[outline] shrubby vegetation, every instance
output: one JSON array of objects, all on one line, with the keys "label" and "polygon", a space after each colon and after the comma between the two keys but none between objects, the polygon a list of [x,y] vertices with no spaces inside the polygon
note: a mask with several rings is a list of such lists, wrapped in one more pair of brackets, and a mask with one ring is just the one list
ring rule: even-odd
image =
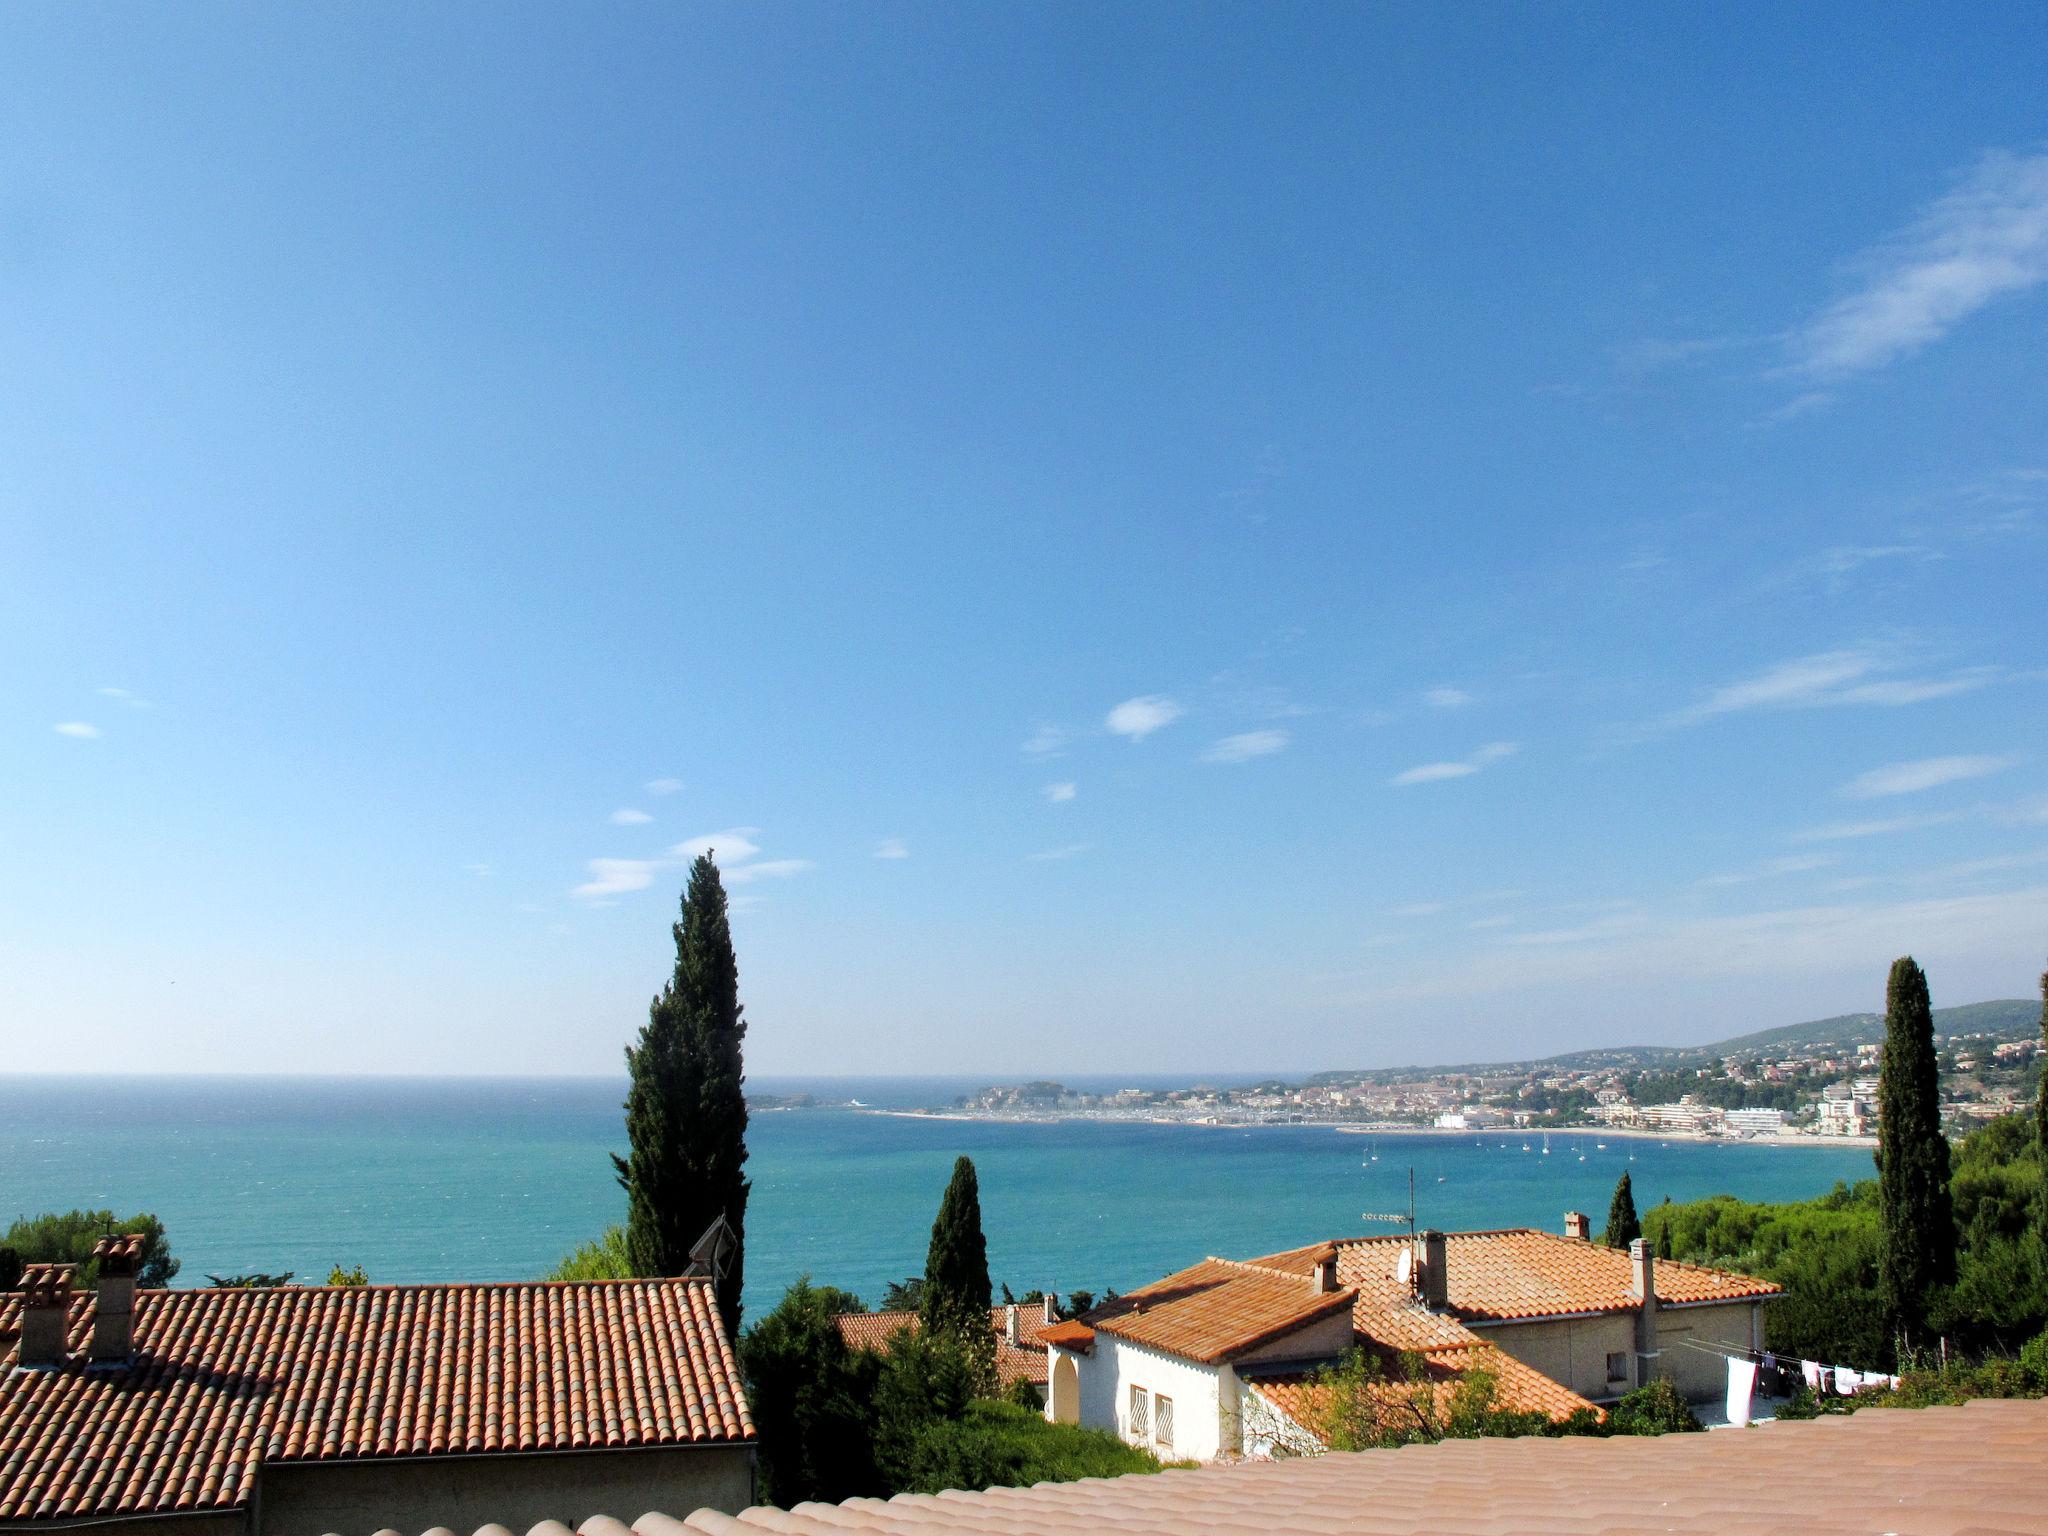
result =
[{"label": "shrubby vegetation", "polygon": [[[1725,1196],[1650,1209],[1643,1226],[1660,1256],[1754,1273],[1785,1286],[1789,1295],[1765,1308],[1767,1347],[1782,1353],[1882,1370],[1895,1370],[1899,1358],[1880,1277],[1881,1216],[1878,1184],[1872,1179],[1805,1203],[1751,1204]],[[1955,1147],[1949,1181],[1956,1245],[1955,1282],[1931,1288],[1926,1304],[1929,1337],[1966,1356],[2010,1355],[2048,1326],[2048,1201],[2040,1146],[2032,1116],[2012,1115],[1980,1128]]]},{"label": "shrubby vegetation", "polygon": [[78,1284],[88,1286],[97,1282],[97,1268],[90,1257],[97,1240],[109,1234],[142,1233],[145,1238],[144,1256],[137,1277],[138,1287],[164,1288],[179,1271],[180,1262],[172,1256],[162,1224],[154,1215],[144,1213],[118,1220],[111,1210],[75,1210],[16,1219],[0,1238],[0,1247],[14,1251],[21,1263],[71,1263],[78,1266]]},{"label": "shrubby vegetation", "polygon": [[634,1278],[636,1274],[623,1226],[608,1227],[597,1239],[581,1245],[557,1264],[545,1278],[549,1280],[569,1282]]},{"label": "shrubby vegetation", "polygon": [[1623,1397],[1603,1418],[1584,1408],[1559,1421],[1539,1411],[1513,1409],[1501,1404],[1498,1373],[1481,1365],[1450,1380],[1432,1379],[1420,1354],[1402,1353],[1392,1374],[1378,1358],[1353,1349],[1338,1363],[1313,1375],[1302,1424],[1332,1451],[1378,1449],[1447,1439],[1632,1435],[1655,1435],[1703,1428],[1671,1382],[1658,1380]]},{"label": "shrubby vegetation", "polygon": [[883,1354],[849,1349],[832,1319],[836,1312],[858,1310],[859,1297],[805,1280],[791,1287],[779,1305],[750,1328],[741,1340],[740,1357],[761,1442],[762,1496],[785,1508],[801,1500],[836,1501],[855,1496],[1009,1485],[1158,1470],[1156,1459],[1106,1433],[1045,1422],[1034,1403],[989,1397],[985,1362],[946,1332],[903,1329]]}]

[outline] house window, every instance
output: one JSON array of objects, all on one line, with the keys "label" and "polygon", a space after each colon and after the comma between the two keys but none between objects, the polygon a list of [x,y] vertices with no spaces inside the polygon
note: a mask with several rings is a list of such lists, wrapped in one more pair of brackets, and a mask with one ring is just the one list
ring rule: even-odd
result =
[{"label": "house window", "polygon": [[1628,1380],[1627,1354],[1623,1352],[1609,1352],[1606,1356],[1606,1368],[1608,1383],[1620,1383]]},{"label": "house window", "polygon": [[1149,1396],[1145,1387],[1133,1386],[1130,1390],[1128,1425],[1131,1438],[1141,1442],[1150,1438]]},{"label": "house window", "polygon": [[1154,1401],[1155,1442],[1163,1448],[1172,1449],[1174,1431],[1173,1400],[1165,1396],[1157,1396]]}]

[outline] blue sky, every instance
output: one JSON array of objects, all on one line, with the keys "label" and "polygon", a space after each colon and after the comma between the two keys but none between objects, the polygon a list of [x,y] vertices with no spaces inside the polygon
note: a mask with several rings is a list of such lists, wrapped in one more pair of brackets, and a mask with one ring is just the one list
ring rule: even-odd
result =
[{"label": "blue sky", "polygon": [[732,885],[755,1071],[1252,1071],[1494,1056],[1607,1042],[1691,1040],[1876,1004],[1892,956],[1919,954],[1940,1003],[2029,994],[2048,951],[2048,23],[2039,7],[1079,6],[9,8],[0,20],[0,983],[11,1069],[609,1072],[666,969],[667,927],[690,848],[715,842]]}]

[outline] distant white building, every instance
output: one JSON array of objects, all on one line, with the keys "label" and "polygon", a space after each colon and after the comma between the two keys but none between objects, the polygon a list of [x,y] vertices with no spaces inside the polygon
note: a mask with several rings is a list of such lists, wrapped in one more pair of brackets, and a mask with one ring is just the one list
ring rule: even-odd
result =
[{"label": "distant white building", "polygon": [[1762,1108],[1740,1108],[1727,1110],[1724,1118],[1728,1131],[1752,1134],[1781,1132],[1785,1127],[1787,1117],[1785,1110]]},{"label": "distant white building", "polygon": [[1454,1130],[1483,1129],[1499,1125],[1502,1119],[1497,1113],[1475,1106],[1468,1106],[1462,1109],[1446,1111],[1437,1115],[1434,1123],[1437,1129]]}]

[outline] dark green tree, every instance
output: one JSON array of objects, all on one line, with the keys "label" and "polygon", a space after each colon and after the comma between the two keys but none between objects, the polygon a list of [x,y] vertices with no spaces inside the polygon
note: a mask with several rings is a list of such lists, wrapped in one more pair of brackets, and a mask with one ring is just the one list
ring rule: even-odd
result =
[{"label": "dark green tree", "polygon": [[991,1288],[978,1192],[978,1178],[971,1159],[963,1155],[958,1158],[931,1231],[919,1309],[926,1329],[951,1334],[965,1343],[990,1332]]},{"label": "dark green tree", "polygon": [[1642,1235],[1642,1229],[1633,1197],[1631,1175],[1625,1170],[1620,1177],[1611,1200],[1603,1242],[1610,1248],[1627,1249],[1632,1241]]},{"label": "dark green tree", "polygon": [[1956,1234],[1950,1194],[1950,1151],[1940,1125],[1938,1072],[1930,996],[1925,974],[1909,956],[1894,962],[1888,979],[1885,1036],[1881,1054],[1878,1153],[1880,1219],[1879,1277],[1888,1327],[1910,1348],[1922,1340],[1938,1289],[1953,1283],[1956,1273]]},{"label": "dark green tree", "polygon": [[24,1264],[18,1251],[10,1247],[0,1247],[0,1292],[11,1291],[18,1286],[23,1272]]},{"label": "dark green tree", "polygon": [[166,1287],[179,1271],[180,1261],[171,1255],[163,1224],[148,1212],[119,1220],[111,1210],[74,1210],[64,1213],[50,1213],[15,1220],[0,1237],[0,1243],[16,1250],[24,1263],[69,1263],[78,1266],[77,1284],[88,1287],[97,1281],[97,1268],[91,1257],[98,1239],[111,1234],[142,1233],[145,1238],[144,1254],[137,1276],[138,1287],[149,1289]]},{"label": "dark green tree", "polygon": [[743,1274],[744,1217],[751,1182],[745,1177],[747,1112],[743,1084],[744,1021],[725,893],[712,853],[708,850],[693,862],[679,920],[672,927],[677,956],[671,978],[650,1006],[648,1022],[626,1054],[630,1084],[625,1106],[630,1153],[613,1161],[629,1200],[625,1242],[634,1270],[643,1275],[677,1275],[689,1268],[691,1249],[720,1216],[729,1224],[735,1243],[717,1292],[728,1333],[737,1337]]},{"label": "dark green tree", "polygon": [[832,1317],[857,1298],[829,1287],[813,1286],[806,1276],[788,1289],[781,1303],[750,1327],[740,1342],[739,1357],[760,1442],[761,1494],[784,1509],[806,1500],[829,1502],[890,1491],[880,1480],[874,1455],[872,1399],[883,1359],[874,1353],[850,1350]]}]

